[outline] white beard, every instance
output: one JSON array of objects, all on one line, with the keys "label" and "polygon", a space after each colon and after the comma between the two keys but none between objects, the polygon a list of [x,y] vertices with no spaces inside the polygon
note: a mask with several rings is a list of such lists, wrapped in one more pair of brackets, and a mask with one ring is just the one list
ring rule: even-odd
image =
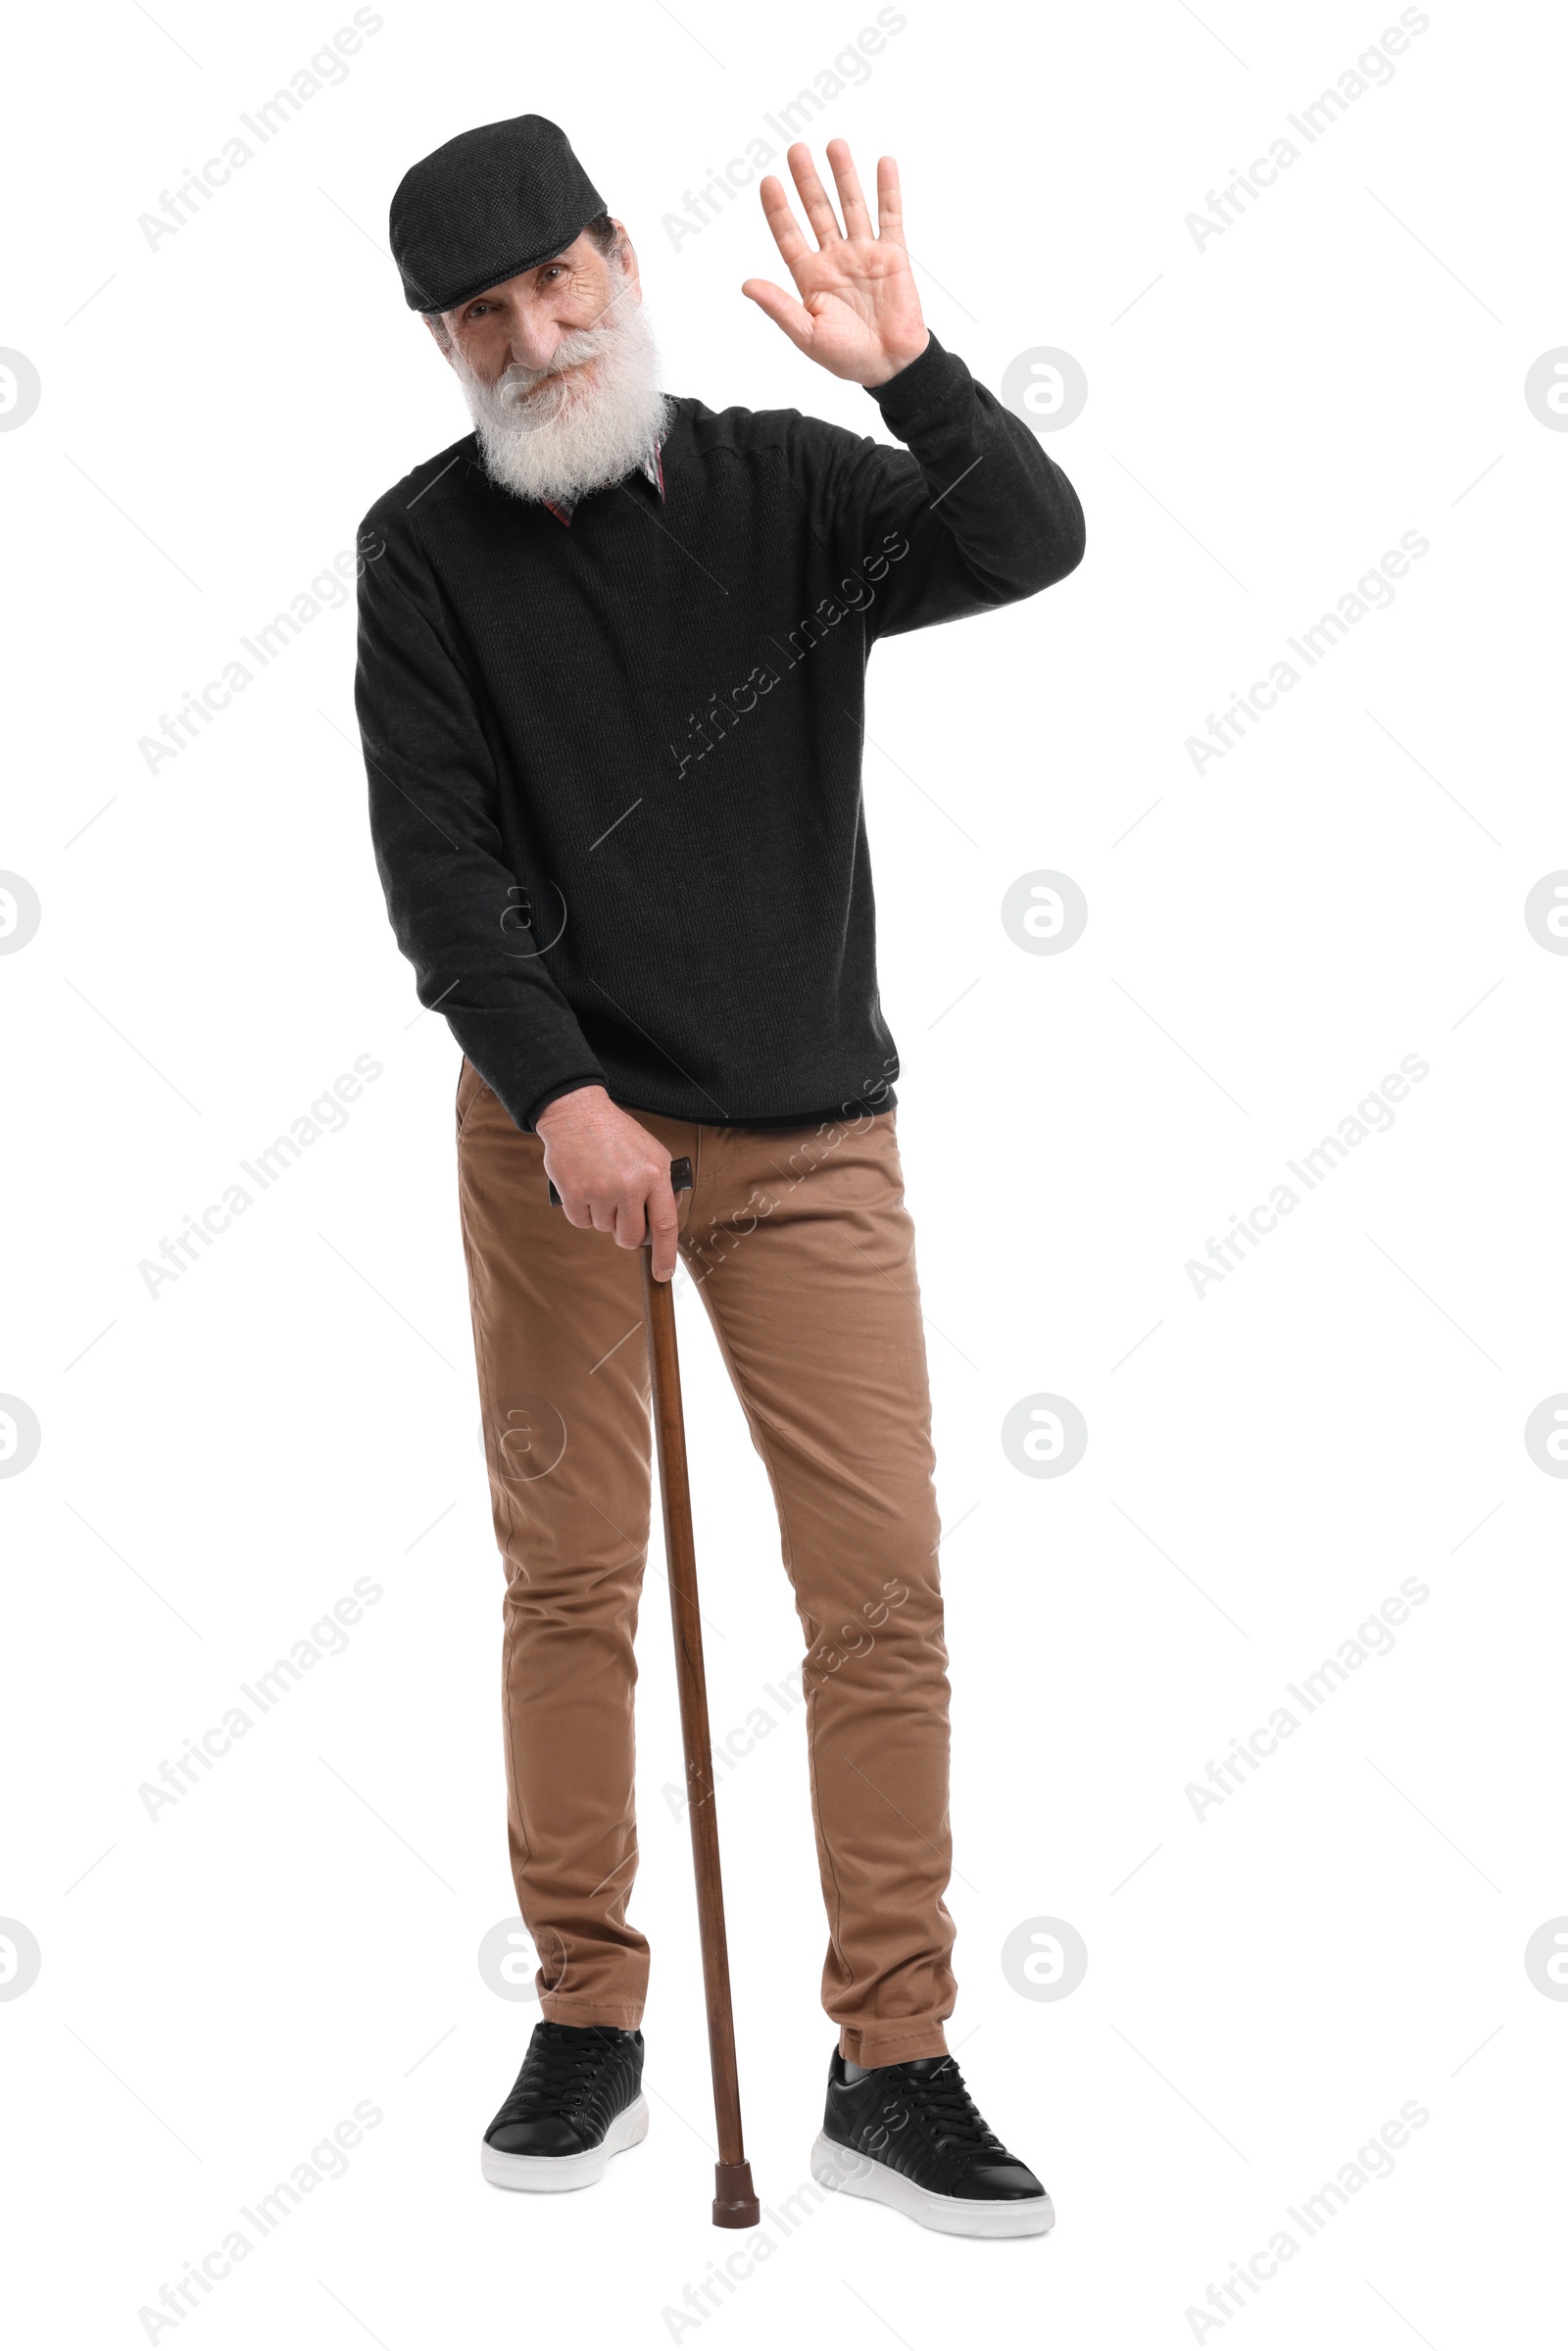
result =
[{"label": "white beard", "polygon": [[[641,465],[656,437],[665,429],[670,405],[658,387],[659,360],[652,330],[641,305],[628,301],[614,318],[564,336],[548,370],[510,367],[494,384],[487,384],[470,369],[455,343],[450,352],[491,477],[522,500],[574,502],[588,492],[613,484]],[[589,360],[597,362],[591,382],[564,372]]]}]

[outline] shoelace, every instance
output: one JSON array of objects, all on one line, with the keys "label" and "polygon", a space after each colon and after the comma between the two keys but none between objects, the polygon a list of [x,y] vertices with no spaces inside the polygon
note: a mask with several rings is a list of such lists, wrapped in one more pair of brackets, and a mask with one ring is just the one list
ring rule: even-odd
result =
[{"label": "shoelace", "polygon": [[957,2066],[950,2065],[928,2076],[901,2071],[897,2085],[889,2084],[898,2103],[907,2106],[926,2123],[937,2144],[963,2152],[1005,2152],[1000,2140],[988,2127],[965,2088]]},{"label": "shoelace", "polygon": [[593,2079],[616,2053],[617,2044],[609,2040],[570,2042],[551,2033],[538,2034],[531,2043],[517,2081],[497,2121],[521,2119],[526,2112],[567,2115],[593,2087]]}]

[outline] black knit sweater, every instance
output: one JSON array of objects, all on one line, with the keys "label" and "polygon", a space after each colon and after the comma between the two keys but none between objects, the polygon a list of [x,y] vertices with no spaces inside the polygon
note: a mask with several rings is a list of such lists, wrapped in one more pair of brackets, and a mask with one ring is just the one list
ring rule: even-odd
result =
[{"label": "black knit sweater", "polygon": [[1070,572],[1084,552],[1083,514],[1071,486],[1031,433],[932,338],[926,352],[871,395],[907,454],[792,411],[712,413],[693,398],[676,400],[662,454],[664,494],[640,472],[578,503],[569,524],[491,482],[471,435],[416,468],[370,510],[360,545],[373,551],[360,581],[359,714],[367,759],[374,847],[394,928],[425,1006],[441,1008],[459,1044],[521,1128],[559,1094],[598,1081],[623,1106],[716,1124],[816,1119],[890,1106],[899,1057],[878,1002],[872,889],[860,789],[864,666],[874,640],[1031,596]]}]

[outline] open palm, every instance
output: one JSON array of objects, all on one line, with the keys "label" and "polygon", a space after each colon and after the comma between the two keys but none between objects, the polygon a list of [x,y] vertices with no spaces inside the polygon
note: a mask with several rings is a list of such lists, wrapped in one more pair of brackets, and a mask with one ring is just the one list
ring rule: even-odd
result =
[{"label": "open palm", "polygon": [[814,249],[799,226],[781,180],[769,174],[759,189],[767,222],[796,286],[799,300],[768,280],[749,278],[741,288],[808,356],[837,376],[869,387],[886,381],[920,354],[929,339],[903,236],[901,192],[896,162],[884,156],[878,164],[878,227],[874,230],[846,140],[836,139],[826,147],[843,214],[842,228],[804,141],[789,148],[787,161],[817,243]]}]

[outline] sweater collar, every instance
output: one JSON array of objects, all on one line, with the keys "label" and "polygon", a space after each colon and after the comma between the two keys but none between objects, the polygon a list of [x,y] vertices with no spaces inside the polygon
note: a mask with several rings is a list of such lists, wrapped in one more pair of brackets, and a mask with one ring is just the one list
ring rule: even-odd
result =
[{"label": "sweater collar", "polygon": [[[662,460],[662,436],[658,436],[653,441],[637,468],[656,488],[662,505],[665,495]],[[545,499],[541,502],[564,526],[569,527],[579,500],[574,499]]]}]

